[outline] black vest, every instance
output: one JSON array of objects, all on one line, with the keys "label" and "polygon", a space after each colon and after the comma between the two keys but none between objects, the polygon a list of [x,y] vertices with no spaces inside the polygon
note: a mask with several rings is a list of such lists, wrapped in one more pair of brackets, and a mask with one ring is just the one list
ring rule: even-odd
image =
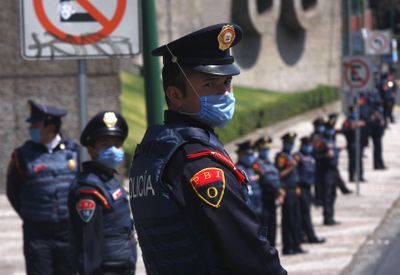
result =
[{"label": "black vest", "polygon": [[76,150],[76,145],[72,140],[67,140],[61,142],[58,148],[51,153],[47,152],[45,148],[30,141],[25,143],[22,147],[18,149],[18,155],[22,158],[25,165],[25,170],[26,180],[22,187],[20,199],[21,199],[21,215],[24,220],[39,222],[64,222],[68,220],[69,216],[67,201],[69,188],[78,171],[78,154]]},{"label": "black vest", "polygon": [[315,180],[315,159],[310,155],[307,156],[300,152],[297,152],[296,155],[300,157],[300,161],[297,167],[299,175],[300,180],[300,184],[307,187],[313,185]]},{"label": "black vest", "polygon": [[127,269],[134,269],[136,261],[136,247],[134,246],[133,229],[133,223],[129,203],[129,196],[120,183],[115,177],[104,180],[94,173],[81,173],[74,184],[71,189],[71,194],[77,195],[78,190],[83,187],[91,187],[99,191],[105,198],[110,206],[110,209],[103,209],[104,235],[104,239],[102,255],[103,255],[103,265],[114,262],[121,263]]},{"label": "black vest", "polygon": [[176,150],[186,143],[191,142],[199,143],[214,150],[224,152],[223,146],[219,141],[215,134],[200,128],[171,125],[149,127],[141,143],[137,147],[131,168],[130,177],[130,189],[131,207],[140,245],[142,249],[147,274],[209,274],[219,266],[223,266],[223,261],[211,248],[210,240],[205,237],[192,219],[183,213],[184,209],[171,197],[167,185],[163,183],[162,178],[166,165]]}]

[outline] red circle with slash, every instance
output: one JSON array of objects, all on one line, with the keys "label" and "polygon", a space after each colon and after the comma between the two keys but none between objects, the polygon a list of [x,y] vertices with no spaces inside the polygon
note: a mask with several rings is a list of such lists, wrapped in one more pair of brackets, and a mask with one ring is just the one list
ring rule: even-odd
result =
[{"label": "red circle with slash", "polygon": [[96,7],[87,0],[75,0],[79,4],[103,27],[100,31],[82,36],[69,34],[63,31],[52,23],[46,14],[43,2],[45,0],[34,0],[34,8],[37,16],[40,22],[45,29],[52,34],[58,38],[58,39],[67,43],[81,45],[92,44],[106,37],[112,33],[118,26],[122,19],[126,9],[127,4],[127,0],[117,0],[117,5],[116,10],[113,16],[110,20],[103,15]]}]

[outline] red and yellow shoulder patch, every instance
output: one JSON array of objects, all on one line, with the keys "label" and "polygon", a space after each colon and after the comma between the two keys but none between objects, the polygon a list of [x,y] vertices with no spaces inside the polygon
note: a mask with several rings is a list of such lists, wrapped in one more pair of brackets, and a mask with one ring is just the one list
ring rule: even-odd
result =
[{"label": "red and yellow shoulder patch", "polygon": [[226,186],[224,173],[222,169],[214,167],[209,167],[211,168],[206,168],[201,170],[191,177],[190,183],[197,195],[205,202],[213,207],[218,208],[222,200]]},{"label": "red and yellow shoulder patch", "polygon": [[280,155],[277,160],[277,166],[281,168],[286,166],[287,160],[287,159],[284,155]]}]

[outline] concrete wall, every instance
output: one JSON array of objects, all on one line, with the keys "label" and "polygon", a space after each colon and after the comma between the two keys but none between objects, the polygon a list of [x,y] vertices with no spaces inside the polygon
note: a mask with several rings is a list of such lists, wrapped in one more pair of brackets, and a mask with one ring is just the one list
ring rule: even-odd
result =
[{"label": "concrete wall", "polygon": [[215,23],[228,22],[236,22],[244,29],[244,39],[233,51],[237,62],[242,69],[242,74],[234,79],[235,84],[251,87],[255,87],[280,91],[295,91],[312,88],[320,84],[340,85],[340,72],[341,40],[340,36],[341,28],[340,0],[206,0],[198,1],[176,0],[157,0],[159,36],[159,43],[163,44],[202,27]]},{"label": "concrete wall", "polygon": [[[79,117],[79,98],[78,61],[26,61],[21,58],[20,41],[19,1],[2,1],[2,7],[0,11],[0,65],[0,168],[0,191],[4,191],[7,164],[13,149],[23,143],[28,137],[26,118],[29,114],[27,99],[33,99],[48,104],[62,106],[70,111],[63,121],[64,134],[77,140],[80,132]],[[88,93],[89,117],[104,109],[119,110],[120,81],[118,76],[119,70],[119,62],[114,60],[93,60],[88,62]]]}]

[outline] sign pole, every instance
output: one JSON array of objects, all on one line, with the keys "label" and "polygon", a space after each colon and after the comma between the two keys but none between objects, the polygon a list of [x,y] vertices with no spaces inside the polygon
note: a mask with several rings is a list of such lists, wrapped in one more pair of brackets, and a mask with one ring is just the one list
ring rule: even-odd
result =
[{"label": "sign pole", "polygon": [[[87,83],[87,67],[86,60],[84,59],[79,59],[79,95],[80,117],[80,128],[81,132],[82,132],[88,121],[87,94],[87,89],[86,91]],[[88,160],[89,158],[87,151],[84,147],[81,147],[80,152],[80,161],[83,162]]]}]

